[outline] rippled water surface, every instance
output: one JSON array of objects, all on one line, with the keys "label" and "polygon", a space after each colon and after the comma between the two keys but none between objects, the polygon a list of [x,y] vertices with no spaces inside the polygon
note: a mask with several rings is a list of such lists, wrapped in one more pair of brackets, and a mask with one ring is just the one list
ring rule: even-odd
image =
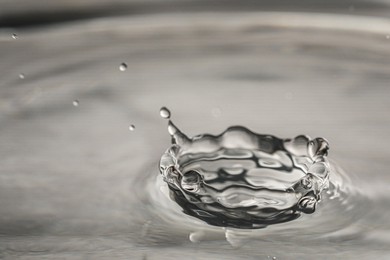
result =
[{"label": "rippled water surface", "polygon": [[[30,259],[289,259],[390,259],[389,141],[390,125],[390,39],[390,23],[387,19],[342,15],[258,12],[254,13],[216,13],[156,15],[100,19],[18,31],[15,38],[12,29],[0,31],[0,214],[0,257]],[[169,190],[159,171],[159,162],[162,154],[171,144],[166,128],[166,121],[159,116],[159,110],[163,105],[172,109],[175,121],[188,136],[206,133],[217,135],[232,125],[242,125],[256,132],[288,138],[302,134],[325,137],[330,143],[330,191],[324,193],[316,211],[291,221],[251,230],[215,226],[183,213],[183,209],[169,197]]]}]

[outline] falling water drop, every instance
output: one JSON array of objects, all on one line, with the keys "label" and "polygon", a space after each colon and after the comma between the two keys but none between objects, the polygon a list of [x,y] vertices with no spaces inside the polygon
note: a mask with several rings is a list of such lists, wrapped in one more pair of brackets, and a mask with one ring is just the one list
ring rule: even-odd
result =
[{"label": "falling water drop", "polygon": [[78,100],[74,100],[72,103],[74,107],[78,107],[79,105],[79,101]]},{"label": "falling water drop", "polygon": [[171,115],[171,113],[169,109],[165,107],[162,107],[160,110],[160,116],[165,119],[169,119]]},{"label": "falling water drop", "polygon": [[14,33],[10,36],[14,39],[18,39],[18,35]]},{"label": "falling water drop", "polygon": [[134,131],[135,129],[135,125],[130,125],[129,128],[130,131]]},{"label": "falling water drop", "polygon": [[19,76],[20,79],[24,79],[25,77],[26,76],[22,73],[20,73]]},{"label": "falling water drop", "polygon": [[121,63],[119,67],[119,70],[122,71],[126,71],[127,69],[127,64],[125,63]]}]

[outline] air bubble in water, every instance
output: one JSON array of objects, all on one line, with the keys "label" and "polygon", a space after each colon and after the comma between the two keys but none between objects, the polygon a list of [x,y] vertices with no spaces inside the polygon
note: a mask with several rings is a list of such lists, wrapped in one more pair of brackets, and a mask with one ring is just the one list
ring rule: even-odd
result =
[{"label": "air bubble in water", "polygon": [[79,101],[78,100],[74,100],[72,103],[74,107],[78,107],[79,105]]},{"label": "air bubble in water", "polygon": [[171,114],[170,110],[165,107],[162,107],[160,110],[160,116],[165,119],[169,119],[171,115]]},{"label": "air bubble in water", "polygon": [[19,76],[20,79],[24,79],[25,77],[26,76],[22,73],[20,73]]},{"label": "air bubble in water", "polygon": [[17,39],[18,37],[18,35],[14,33],[10,36],[14,39]]},{"label": "air bubble in water", "polygon": [[135,125],[130,125],[129,128],[130,131],[134,131],[135,129]]},{"label": "air bubble in water", "polygon": [[125,63],[121,63],[119,67],[119,70],[122,71],[126,71],[127,69],[127,64]]}]

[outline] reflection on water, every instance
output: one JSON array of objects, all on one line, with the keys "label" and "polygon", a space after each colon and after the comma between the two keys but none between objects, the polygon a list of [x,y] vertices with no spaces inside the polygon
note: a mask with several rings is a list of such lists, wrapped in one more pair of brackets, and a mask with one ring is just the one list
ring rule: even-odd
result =
[{"label": "reflection on water", "polygon": [[[390,256],[388,173],[389,96],[390,48],[386,36],[390,30],[390,23],[385,19],[353,16],[315,14],[267,13],[211,13],[207,14],[163,15],[101,19],[39,29],[19,30],[17,39],[12,39],[10,31],[1,31],[0,129],[0,256],[7,258],[49,259],[64,258],[172,259],[185,257],[203,259],[235,259],[239,258],[276,259],[386,259]],[[297,219],[260,229],[242,230],[230,227],[213,226],[183,213],[181,207],[169,198],[169,191],[156,166],[163,152],[170,144],[165,135],[166,129],[157,114],[160,107],[167,105],[175,112],[175,120],[191,136],[203,132],[220,133],[230,125],[239,124],[258,131],[284,137],[305,133],[311,136],[326,136],[332,146],[330,168],[329,188],[321,192],[321,201],[312,215],[303,214]],[[214,168],[212,164],[202,163],[201,168],[210,173],[203,182],[222,187],[237,180],[245,182],[230,160]],[[252,186],[263,185],[256,177],[256,170],[272,171],[271,167],[280,167],[282,152],[276,161],[272,154],[256,154],[256,161],[245,159],[245,169],[251,178],[245,180]],[[199,176],[189,170],[180,186],[196,190]],[[281,175],[275,185],[281,185],[280,178],[293,185],[302,175],[298,168],[290,180]],[[226,195],[219,204],[226,206],[244,203]],[[264,200],[255,202],[280,206],[280,201]],[[125,72],[118,69],[121,63],[128,64]],[[291,161],[282,161],[282,167],[291,165]],[[301,185],[309,187],[311,182],[303,181]],[[129,131],[132,124],[137,131]],[[163,111],[162,117],[171,117]]]},{"label": "reflection on water", "polygon": [[[220,135],[216,136],[205,134],[189,138],[173,124],[171,119],[168,124],[168,130],[172,137],[172,146],[162,155],[160,163],[160,171],[164,180],[168,183],[171,196],[183,209],[185,213],[205,221],[209,224],[217,226],[247,229],[263,228],[271,224],[281,223],[293,220],[299,217],[301,212],[308,213],[313,213],[320,198],[322,190],[329,188],[329,173],[330,167],[327,157],[329,146],[327,141],[322,138],[312,139],[303,135],[290,139],[283,140],[270,135],[260,135],[240,126],[230,127]],[[160,109],[161,118],[170,118],[170,111],[164,107]],[[332,184],[333,188],[338,184]]]}]

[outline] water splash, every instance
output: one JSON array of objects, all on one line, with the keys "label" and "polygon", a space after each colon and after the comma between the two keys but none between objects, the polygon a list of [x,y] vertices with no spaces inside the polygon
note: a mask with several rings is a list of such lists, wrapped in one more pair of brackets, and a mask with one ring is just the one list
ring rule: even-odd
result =
[{"label": "water splash", "polygon": [[[171,196],[182,208],[185,213],[216,226],[250,229],[263,228],[268,225],[290,221],[296,219],[303,213],[309,214],[314,212],[321,197],[321,192],[329,187],[329,179],[330,167],[327,157],[329,146],[328,142],[323,138],[311,139],[307,136],[301,135],[291,139],[280,139],[274,136],[257,134],[242,126],[236,126],[230,127],[218,136],[204,134],[189,138],[169,119],[168,124],[168,131],[172,138],[172,146],[162,155],[160,163],[160,171],[164,180],[169,186]],[[170,118],[170,111],[165,107],[160,110],[162,118]]]}]

